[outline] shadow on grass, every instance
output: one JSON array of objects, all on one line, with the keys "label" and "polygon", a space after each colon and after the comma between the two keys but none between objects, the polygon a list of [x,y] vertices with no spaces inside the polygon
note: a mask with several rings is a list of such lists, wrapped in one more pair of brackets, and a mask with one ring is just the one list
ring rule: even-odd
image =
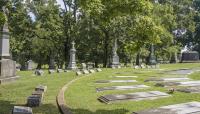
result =
[{"label": "shadow on grass", "polygon": [[125,109],[121,109],[109,110],[98,110],[94,112],[84,109],[71,109],[72,113],[75,114],[125,114],[129,112],[129,111]]},{"label": "shadow on grass", "polygon": [[[37,107],[33,107],[32,110],[33,108],[33,113],[36,114],[60,114],[59,111],[59,109],[57,108],[58,107],[51,104],[42,104],[41,106]],[[14,104],[14,102],[10,101],[6,101],[0,100],[0,114],[11,114],[14,106],[25,106],[27,105],[18,104]]]}]

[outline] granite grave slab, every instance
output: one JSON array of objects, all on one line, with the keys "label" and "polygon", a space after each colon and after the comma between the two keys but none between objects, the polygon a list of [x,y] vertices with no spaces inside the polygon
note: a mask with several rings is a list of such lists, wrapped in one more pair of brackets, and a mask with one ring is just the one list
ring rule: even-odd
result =
[{"label": "granite grave slab", "polygon": [[149,88],[149,86],[143,85],[133,85],[131,86],[116,86],[108,87],[98,88],[96,89],[97,91],[98,92],[110,90],[128,90],[141,89]]},{"label": "granite grave slab", "polygon": [[156,83],[156,86],[166,87],[169,86],[185,86],[189,87],[196,86],[200,86],[200,81],[187,81],[183,82],[166,82],[160,83]]},{"label": "granite grave slab", "polygon": [[124,83],[137,82],[136,80],[98,80],[100,81],[96,81],[96,83]]},{"label": "granite grave slab", "polygon": [[12,114],[33,114],[32,109],[33,108],[21,106],[14,106],[13,111],[12,109]]},{"label": "granite grave slab", "polygon": [[40,106],[41,102],[41,98],[42,99],[40,96],[36,95],[32,95],[28,97],[27,100],[27,106],[32,107],[36,107]]},{"label": "granite grave slab", "polygon": [[139,76],[114,76],[114,78],[137,78]]},{"label": "granite grave slab", "polygon": [[148,100],[152,100],[161,98],[170,97],[170,95],[169,94],[158,91],[150,91],[146,92],[139,92],[126,94],[110,95],[100,96],[98,99],[98,100],[107,104],[108,104],[121,101],[126,101],[128,100],[133,101]]},{"label": "granite grave slab", "polygon": [[177,91],[187,93],[200,93],[200,86],[196,87],[191,87],[181,88],[177,89]]},{"label": "granite grave slab", "polygon": [[135,113],[134,111],[133,114],[200,114],[200,102],[187,102],[189,103],[184,103],[172,105],[160,107],[160,108],[148,110]]},{"label": "granite grave slab", "polygon": [[42,85],[38,85],[35,89],[35,91],[39,91],[46,92],[47,90],[47,86]]},{"label": "granite grave slab", "polygon": [[178,78],[172,77],[174,78],[170,77],[172,78],[150,78],[144,81],[147,82],[152,82],[165,81],[167,82],[172,81],[186,81],[191,79],[189,78],[181,78],[183,77]]}]

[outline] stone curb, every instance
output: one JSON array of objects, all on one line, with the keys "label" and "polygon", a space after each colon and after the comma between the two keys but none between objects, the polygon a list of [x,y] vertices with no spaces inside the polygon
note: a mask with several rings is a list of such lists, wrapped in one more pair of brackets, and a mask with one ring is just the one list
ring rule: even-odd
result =
[{"label": "stone curb", "polygon": [[69,85],[70,85],[74,82],[78,80],[87,76],[91,76],[89,75],[88,75],[74,79],[62,87],[62,88],[58,94],[56,100],[57,100],[57,104],[59,108],[61,113],[64,114],[73,114],[70,110],[70,109],[67,105],[65,99],[65,95],[64,94],[67,89],[68,89]]}]

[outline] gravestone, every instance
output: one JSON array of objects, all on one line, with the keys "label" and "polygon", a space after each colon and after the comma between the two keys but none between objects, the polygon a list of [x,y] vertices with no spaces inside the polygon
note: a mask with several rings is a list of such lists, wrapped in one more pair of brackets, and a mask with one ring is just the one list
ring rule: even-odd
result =
[{"label": "gravestone", "polygon": [[196,51],[186,51],[182,53],[181,63],[182,62],[198,62],[199,60],[199,53]]},{"label": "gravestone", "polygon": [[38,85],[35,89],[35,91],[39,91],[46,92],[47,90],[47,86],[42,85]]},{"label": "gravestone", "polygon": [[187,93],[200,93],[200,86],[196,86],[198,87],[191,87],[181,88],[177,89],[177,91]]},{"label": "gravestone", "polygon": [[33,114],[32,109],[33,108],[21,106],[14,106],[12,113],[13,114]]},{"label": "gravestone", "polygon": [[0,84],[8,82],[14,81],[20,77],[16,76],[16,62],[10,59],[11,58],[10,54],[9,37],[9,33],[8,26],[7,22],[6,22],[3,27],[3,30],[1,27],[0,30],[2,29],[1,33],[0,34],[1,35],[0,38]]},{"label": "gravestone", "polygon": [[157,64],[155,55],[154,54],[154,45],[152,44],[150,48],[150,53],[148,61],[148,65],[156,65]]},{"label": "gravestone", "polygon": [[36,107],[40,106],[41,102],[41,97],[37,95],[32,95],[28,97],[27,100],[27,106],[32,107]]},{"label": "gravestone", "polygon": [[95,73],[95,70],[91,69],[88,71],[91,73]]},{"label": "gravestone", "polygon": [[132,86],[116,86],[108,87],[98,88],[96,89],[97,91],[98,92],[110,90],[129,90],[142,89],[149,88],[149,86],[143,85],[134,85]]},{"label": "gravestone", "polygon": [[31,95],[40,96],[42,101],[44,94],[44,92],[42,91],[35,91],[31,93],[33,94]]},{"label": "gravestone", "polygon": [[77,71],[76,74],[77,76],[82,75],[82,72],[81,71]]},{"label": "gravestone", "polygon": [[55,60],[54,53],[52,52],[50,53],[49,64],[49,68],[50,70],[54,70],[55,68]]},{"label": "gravestone", "polygon": [[111,66],[111,68],[119,68],[120,64],[119,60],[119,56],[117,54],[117,47],[118,49],[117,44],[117,39],[115,39],[112,52]]},{"label": "gravestone", "polygon": [[35,71],[35,75],[39,76],[43,76],[44,75],[44,71],[42,70],[36,69]]},{"label": "gravestone", "polygon": [[187,103],[176,104],[174,105],[164,106],[156,109],[152,109],[144,111],[138,112],[134,112],[131,114],[199,114],[200,112],[200,102],[189,102]]},{"label": "gravestone", "polygon": [[93,69],[95,65],[94,63],[90,62],[88,62],[87,65],[87,69]]},{"label": "gravestone", "polygon": [[189,78],[183,78],[185,77],[181,78],[183,77],[177,78],[173,78],[175,77],[171,78],[150,78],[144,81],[147,82],[153,82],[166,81],[186,81],[191,79]]},{"label": "gravestone", "polygon": [[98,71],[96,72],[101,72],[103,70],[99,68],[95,69]]},{"label": "gravestone", "polygon": [[57,69],[57,73],[63,73],[64,72],[63,69]]},{"label": "gravestone", "polygon": [[54,69],[50,69],[49,68],[48,73],[51,74],[55,73],[55,70]]},{"label": "gravestone", "polygon": [[26,65],[27,63],[27,68],[25,69],[29,70],[33,70],[33,66],[34,68],[33,64],[34,64],[32,60],[31,60],[27,61]]},{"label": "gravestone", "polygon": [[85,63],[81,63],[81,69],[83,70],[87,69],[87,65]]},{"label": "gravestone", "polygon": [[170,97],[170,95],[169,94],[158,91],[150,91],[146,92],[139,92],[126,94],[110,95],[101,96],[97,99],[100,100],[102,102],[109,104],[115,102],[127,101],[129,100],[133,101],[148,100],[152,100],[161,98]]},{"label": "gravestone", "polygon": [[85,74],[89,74],[89,71],[87,70],[83,70],[84,75]]},{"label": "gravestone", "polygon": [[137,65],[133,67],[135,68],[133,69],[137,69],[141,68]]},{"label": "gravestone", "polygon": [[116,78],[137,78],[139,76],[113,76]]},{"label": "gravestone", "polygon": [[66,69],[72,70],[76,70],[77,69],[76,62],[76,54],[75,43],[73,40],[72,45],[72,49],[70,51],[70,60],[68,66],[68,68]]},{"label": "gravestone", "polygon": [[100,81],[96,81],[96,83],[124,83],[137,82],[136,80],[98,80]]},{"label": "gravestone", "polygon": [[200,81],[187,81],[183,82],[166,82],[160,83],[156,83],[156,86],[166,87],[171,86],[178,86],[189,87],[193,87],[200,86]]}]

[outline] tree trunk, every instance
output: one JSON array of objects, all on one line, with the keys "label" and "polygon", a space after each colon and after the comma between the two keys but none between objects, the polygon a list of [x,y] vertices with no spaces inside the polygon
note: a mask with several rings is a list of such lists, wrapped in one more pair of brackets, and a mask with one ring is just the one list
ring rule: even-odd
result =
[{"label": "tree trunk", "polygon": [[140,53],[138,52],[136,59],[136,65],[140,65]]}]

